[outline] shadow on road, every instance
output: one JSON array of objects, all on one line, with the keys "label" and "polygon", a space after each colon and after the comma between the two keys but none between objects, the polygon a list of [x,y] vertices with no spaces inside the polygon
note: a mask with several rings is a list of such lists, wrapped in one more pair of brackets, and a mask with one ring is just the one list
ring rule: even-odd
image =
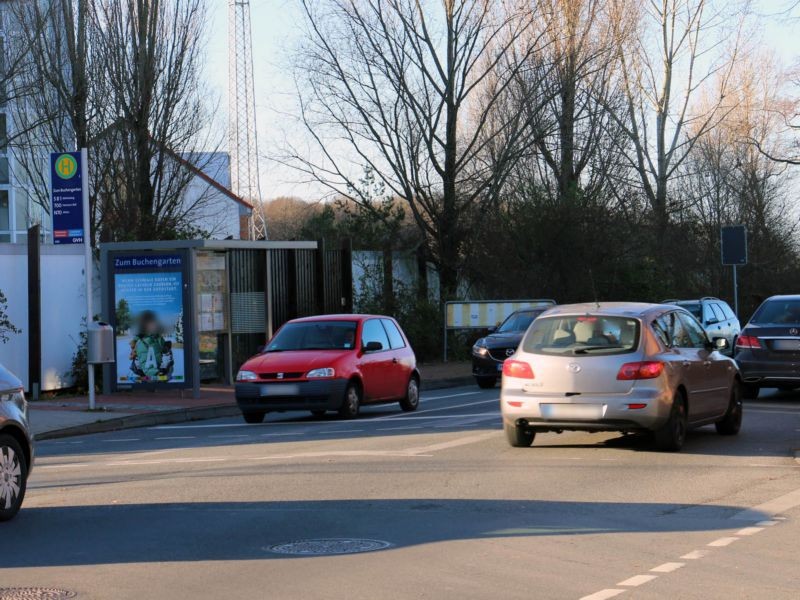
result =
[{"label": "shadow on road", "polygon": [[559,502],[519,500],[417,499],[191,503],[78,506],[23,509],[15,521],[0,526],[1,567],[14,568],[181,561],[253,560],[287,558],[270,550],[272,546],[299,540],[326,538],[362,538],[387,541],[396,548],[456,540],[550,536],[575,536],[625,532],[638,533],[710,531],[731,528],[729,517],[742,509],[733,506],[648,503]]}]

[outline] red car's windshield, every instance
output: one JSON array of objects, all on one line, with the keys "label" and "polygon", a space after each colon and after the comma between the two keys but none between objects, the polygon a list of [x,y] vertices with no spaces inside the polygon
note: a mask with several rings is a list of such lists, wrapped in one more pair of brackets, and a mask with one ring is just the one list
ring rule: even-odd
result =
[{"label": "red car's windshield", "polygon": [[340,350],[353,349],[355,345],[357,322],[353,321],[310,321],[306,322],[287,323],[270,342],[265,351],[272,352],[308,350]]}]

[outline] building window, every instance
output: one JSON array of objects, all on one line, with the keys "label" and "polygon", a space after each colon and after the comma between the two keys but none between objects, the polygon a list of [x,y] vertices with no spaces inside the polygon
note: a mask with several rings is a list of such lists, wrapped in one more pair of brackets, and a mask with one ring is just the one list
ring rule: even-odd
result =
[{"label": "building window", "polygon": [[10,242],[10,224],[11,216],[10,212],[9,193],[7,190],[0,190],[0,242]]}]

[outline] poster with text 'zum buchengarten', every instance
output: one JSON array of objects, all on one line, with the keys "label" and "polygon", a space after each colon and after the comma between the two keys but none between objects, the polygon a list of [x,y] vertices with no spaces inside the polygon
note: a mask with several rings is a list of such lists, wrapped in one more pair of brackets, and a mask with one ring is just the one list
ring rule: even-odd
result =
[{"label": "poster with text 'zum buchengarten'", "polygon": [[117,384],[158,383],[180,383],[185,382],[182,257],[178,255],[165,256],[115,257],[114,272],[116,324]]}]

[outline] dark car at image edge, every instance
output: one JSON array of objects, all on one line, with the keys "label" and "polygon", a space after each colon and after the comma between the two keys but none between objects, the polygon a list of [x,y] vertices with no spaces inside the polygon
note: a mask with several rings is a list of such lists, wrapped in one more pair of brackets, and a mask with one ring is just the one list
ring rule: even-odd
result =
[{"label": "dark car at image edge", "polygon": [[800,387],[800,295],[782,295],[770,297],[762,303],[745,326],[737,340],[735,358],[739,366],[744,384],[744,394],[746,398],[753,399],[757,398],[761,388],[769,387],[790,390]]}]

